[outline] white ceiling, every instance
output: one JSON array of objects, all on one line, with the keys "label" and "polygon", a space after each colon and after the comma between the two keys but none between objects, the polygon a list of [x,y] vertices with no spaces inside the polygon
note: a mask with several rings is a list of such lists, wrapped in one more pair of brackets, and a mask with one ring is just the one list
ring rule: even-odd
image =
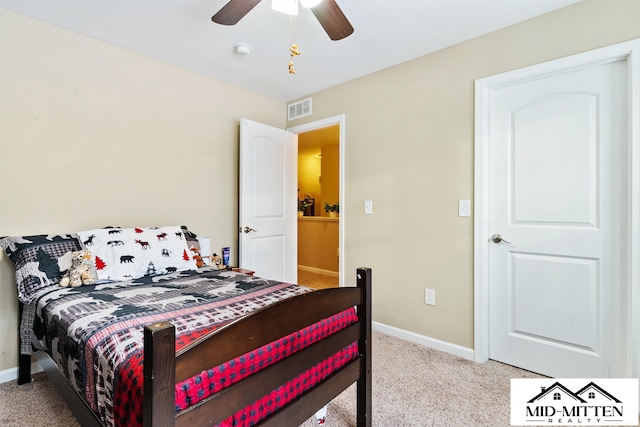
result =
[{"label": "white ceiling", "polygon": [[[295,40],[302,54],[294,59],[296,75],[288,74],[289,48],[292,42],[292,25],[289,17],[270,9],[271,0],[264,0],[235,26],[225,26],[213,23],[210,19],[228,0],[0,0],[0,6],[217,79],[284,101],[288,101],[412,59],[574,3],[580,0],[336,0],[356,31],[352,35],[340,41],[331,41],[310,11],[302,8],[294,23]],[[251,44],[252,52],[244,57],[234,53],[234,45],[238,42]]]}]

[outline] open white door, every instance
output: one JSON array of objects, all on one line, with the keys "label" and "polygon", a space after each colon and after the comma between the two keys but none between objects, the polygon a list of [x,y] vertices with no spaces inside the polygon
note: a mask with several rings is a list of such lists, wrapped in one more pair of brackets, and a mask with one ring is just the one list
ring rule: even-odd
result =
[{"label": "open white door", "polygon": [[239,265],[243,268],[254,270],[257,276],[280,281],[295,283],[297,278],[297,135],[290,132],[245,119],[240,122],[239,179]]}]

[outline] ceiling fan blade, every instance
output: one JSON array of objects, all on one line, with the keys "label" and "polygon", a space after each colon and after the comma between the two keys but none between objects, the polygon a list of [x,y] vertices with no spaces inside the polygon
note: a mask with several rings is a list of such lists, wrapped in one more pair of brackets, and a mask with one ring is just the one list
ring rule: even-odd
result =
[{"label": "ceiling fan blade", "polygon": [[348,36],[354,32],[354,29],[338,5],[335,0],[323,0],[321,3],[311,9],[314,14],[326,32],[332,40],[339,40]]},{"label": "ceiling fan blade", "polygon": [[234,25],[256,6],[261,0],[230,0],[227,4],[218,11],[212,18],[213,22],[224,25]]}]

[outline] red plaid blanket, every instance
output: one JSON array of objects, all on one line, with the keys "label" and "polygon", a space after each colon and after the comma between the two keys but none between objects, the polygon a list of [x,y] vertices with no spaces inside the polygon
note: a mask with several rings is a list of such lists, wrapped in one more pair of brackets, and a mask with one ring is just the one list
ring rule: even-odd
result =
[{"label": "red plaid blanket", "polygon": [[[349,309],[259,348],[175,385],[177,410],[182,410],[266,367],[342,329],[358,320],[354,309]],[[315,385],[358,356],[357,342],[337,353],[258,400],[253,404],[223,421],[219,426],[224,427],[253,425]],[[114,402],[114,417],[116,426],[142,426],[142,355],[139,351],[120,368]],[[176,351],[209,331],[203,330],[181,336],[176,342]]]}]

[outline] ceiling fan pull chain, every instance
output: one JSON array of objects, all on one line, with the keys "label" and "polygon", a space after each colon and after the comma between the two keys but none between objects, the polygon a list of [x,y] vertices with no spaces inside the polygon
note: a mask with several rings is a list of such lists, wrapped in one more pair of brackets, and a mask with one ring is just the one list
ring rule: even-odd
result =
[{"label": "ceiling fan pull chain", "polygon": [[290,53],[290,60],[288,65],[289,73],[294,75],[296,72],[294,68],[293,57],[300,55],[299,47],[295,42],[295,25],[294,18],[295,17],[291,16],[291,41],[292,43],[289,49]]},{"label": "ceiling fan pull chain", "polygon": [[290,51],[291,60],[289,62],[289,73],[291,74],[295,74],[296,72],[294,68],[293,59],[294,56],[300,55],[300,53],[298,45],[294,43],[289,49]]}]

